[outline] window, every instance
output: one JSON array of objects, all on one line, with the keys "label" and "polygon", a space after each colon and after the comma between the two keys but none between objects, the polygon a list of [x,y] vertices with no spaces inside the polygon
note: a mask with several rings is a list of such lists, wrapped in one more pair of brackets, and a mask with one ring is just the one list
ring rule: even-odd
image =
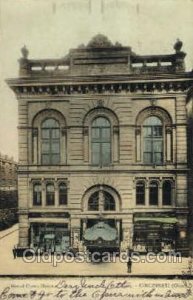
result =
[{"label": "window", "polygon": [[98,117],[93,121],[91,131],[91,144],[92,150],[91,148],[92,156],[92,164],[94,165],[98,165],[102,166],[109,165],[111,161],[111,128],[110,123],[107,118],[102,117]]},{"label": "window", "polygon": [[50,183],[46,185],[46,205],[54,205],[55,203],[55,193],[54,184],[52,183]]},{"label": "window", "polygon": [[42,203],[42,190],[41,183],[35,183],[33,186],[33,205],[41,205]]},{"label": "window", "polygon": [[163,191],[162,196],[163,194],[162,204],[165,205],[171,205],[172,203],[172,186],[170,181],[166,180],[165,182],[164,180],[163,187]]},{"label": "window", "polygon": [[105,192],[104,193],[104,210],[106,211],[110,211],[115,210],[115,201],[113,197],[109,193]]},{"label": "window", "polygon": [[60,131],[59,124],[54,118],[50,118],[45,120],[42,124],[41,133],[41,154],[42,164],[45,165],[54,165],[60,163]]},{"label": "window", "polygon": [[96,192],[94,193],[93,193],[89,199],[88,204],[88,210],[91,211],[98,211],[99,209],[99,197],[98,197],[99,195],[98,194],[100,193]]},{"label": "window", "polygon": [[[98,191],[94,193],[93,193],[89,199],[88,204],[88,210],[93,211],[99,211],[101,208],[101,210],[110,211],[115,210],[116,204],[115,206],[115,201],[112,195],[105,191]],[[99,205],[99,201],[100,203],[100,208]],[[101,193],[103,194],[100,195],[100,193]],[[99,199],[100,197],[101,196],[101,199]]]},{"label": "window", "polygon": [[144,141],[144,150],[143,155],[144,163],[148,163],[161,164],[163,161],[163,128],[161,120],[158,117],[154,116],[149,116],[145,121],[143,125]]},{"label": "window", "polygon": [[152,181],[150,182],[149,193],[149,204],[152,205],[158,205],[158,183],[156,181]]},{"label": "window", "polygon": [[67,187],[65,183],[60,183],[59,186],[59,205],[67,205]]},{"label": "window", "polygon": [[145,205],[145,183],[142,181],[138,181],[136,185],[136,204],[139,205]]}]

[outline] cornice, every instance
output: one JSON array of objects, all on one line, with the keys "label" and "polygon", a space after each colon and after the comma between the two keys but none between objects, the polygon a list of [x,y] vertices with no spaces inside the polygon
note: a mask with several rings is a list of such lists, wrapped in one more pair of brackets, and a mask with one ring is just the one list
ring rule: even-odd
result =
[{"label": "cornice", "polygon": [[114,80],[108,81],[106,80],[98,82],[95,77],[95,81],[93,81],[87,82],[83,81],[79,83],[77,80],[69,81],[62,82],[59,80],[55,82],[51,81],[46,81],[42,82],[37,80],[32,82],[28,80],[23,80],[18,79],[14,80],[8,80],[7,82],[17,96],[18,98],[23,97],[52,96],[72,95],[91,94],[124,94],[131,93],[135,94],[170,93],[186,93],[190,88],[193,84],[193,77],[186,78],[176,78],[152,79],[140,80],[140,78],[137,80],[126,80],[124,81],[117,77],[115,82]]}]

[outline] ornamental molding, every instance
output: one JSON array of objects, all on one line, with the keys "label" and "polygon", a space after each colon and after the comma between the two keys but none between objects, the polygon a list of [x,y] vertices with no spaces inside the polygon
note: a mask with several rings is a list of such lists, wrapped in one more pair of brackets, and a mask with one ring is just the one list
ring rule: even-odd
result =
[{"label": "ornamental molding", "polygon": [[[86,95],[102,94],[132,94],[140,93],[144,94],[161,93],[179,93],[183,92],[186,93],[193,84],[193,80],[189,81],[155,82],[142,82],[138,83],[134,82],[130,83],[114,83],[82,84],[54,84],[47,85],[47,84],[38,85],[32,84],[28,85],[24,83],[19,86],[13,85],[11,86],[13,90],[18,97],[56,96],[60,97],[64,95],[78,95],[82,94]],[[100,100],[97,102],[97,106],[101,106],[104,104]],[[46,103],[45,105],[47,109],[51,108],[49,103]],[[153,102],[152,105],[156,105]]]}]

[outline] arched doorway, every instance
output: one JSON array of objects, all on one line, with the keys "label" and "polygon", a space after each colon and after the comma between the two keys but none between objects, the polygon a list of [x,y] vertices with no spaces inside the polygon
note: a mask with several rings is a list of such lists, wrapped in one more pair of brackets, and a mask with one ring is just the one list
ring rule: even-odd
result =
[{"label": "arched doorway", "polygon": [[120,234],[121,220],[117,220],[117,213],[120,208],[120,199],[118,194],[115,190],[108,186],[98,185],[88,190],[83,199],[83,203],[84,219],[82,219],[81,233],[83,243],[91,252],[96,251],[102,252],[107,251],[119,251],[119,247],[121,239]]}]

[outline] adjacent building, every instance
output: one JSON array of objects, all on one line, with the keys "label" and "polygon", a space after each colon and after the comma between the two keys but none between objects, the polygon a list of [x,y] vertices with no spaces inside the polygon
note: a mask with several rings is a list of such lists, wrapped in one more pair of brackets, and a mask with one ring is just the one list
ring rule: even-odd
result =
[{"label": "adjacent building", "polygon": [[187,127],[188,123],[186,110],[187,96],[193,83],[193,73],[185,71],[185,54],[182,50],[182,42],[177,41],[174,46],[174,53],[166,55],[138,55],[129,47],[125,47],[118,43],[114,44],[106,37],[99,34],[87,44],[71,50],[64,58],[36,60],[28,58],[28,50],[24,46],[20,60],[19,78],[6,80],[17,97],[19,110],[19,161],[18,174],[19,196],[19,248],[24,249],[29,247],[62,251],[69,247],[81,249],[85,247],[97,247],[103,245],[123,250],[129,247],[142,251],[175,249],[188,252],[188,241],[189,209],[188,204],[189,168],[187,157],[188,148],[187,137]]},{"label": "adjacent building", "polygon": [[8,155],[4,155],[0,153],[0,208],[13,208],[17,207],[17,164],[14,160],[13,157],[8,157]]}]

